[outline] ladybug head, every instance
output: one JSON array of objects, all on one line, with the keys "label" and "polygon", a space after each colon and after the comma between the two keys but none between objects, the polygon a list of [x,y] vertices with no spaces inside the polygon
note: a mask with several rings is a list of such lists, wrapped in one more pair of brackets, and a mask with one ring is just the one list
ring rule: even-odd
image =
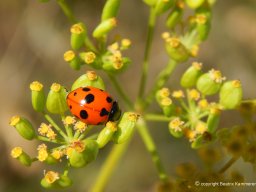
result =
[{"label": "ladybug head", "polygon": [[108,120],[109,121],[116,121],[120,118],[121,114],[121,111],[119,107],[117,102],[115,101],[114,101],[109,115]]}]

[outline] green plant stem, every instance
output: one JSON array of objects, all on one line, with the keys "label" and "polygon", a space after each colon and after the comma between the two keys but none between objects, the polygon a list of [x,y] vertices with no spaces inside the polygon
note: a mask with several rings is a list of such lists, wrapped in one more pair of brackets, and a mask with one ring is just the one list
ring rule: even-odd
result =
[{"label": "green plant stem", "polygon": [[152,102],[154,98],[156,93],[159,89],[163,87],[168,80],[170,76],[176,67],[178,63],[177,62],[173,60],[169,60],[168,64],[167,65],[159,74],[153,87],[147,96],[145,101],[143,105],[144,109]]},{"label": "green plant stem", "polygon": [[148,68],[149,63],[150,49],[151,51],[153,37],[155,25],[156,23],[156,14],[154,8],[151,8],[150,13],[148,24],[148,28],[146,44],[144,55],[144,57],[142,69],[142,76],[141,76],[139,92],[138,98],[141,99],[142,99],[145,90],[146,80],[147,82]]},{"label": "green plant stem", "polygon": [[133,104],[132,103],[125,93],[120,85],[117,81],[114,75],[110,74],[108,74],[108,75],[110,79],[117,91],[124,101],[128,109],[132,109],[133,108]]},{"label": "green plant stem", "polygon": [[47,142],[52,143],[61,144],[65,144],[65,142],[57,140],[58,139],[50,139],[46,137],[38,135],[37,135],[36,139],[38,140]]},{"label": "green plant stem", "polygon": [[69,19],[71,23],[76,23],[77,21],[72,11],[69,6],[66,2],[65,0],[57,0],[58,5],[59,5],[63,12],[65,16]]},{"label": "green plant stem", "polygon": [[67,136],[62,130],[55,122],[48,114],[44,114],[45,119],[50,123],[61,136],[67,141],[69,140]]},{"label": "green plant stem", "polygon": [[114,145],[114,146],[111,151],[103,165],[97,178],[95,183],[94,183],[92,187],[89,191],[94,192],[100,192],[104,191],[104,189],[115,169],[122,156],[126,150],[130,142],[130,140],[129,140],[122,144],[120,144]]},{"label": "green plant stem", "polygon": [[140,135],[149,153],[151,154],[152,160],[155,165],[157,169],[158,175],[160,179],[163,184],[168,184],[168,176],[165,170],[161,161],[155,145],[153,140],[147,128],[147,126],[145,120],[142,118],[140,118],[137,123],[137,127]]},{"label": "green plant stem", "polygon": [[170,121],[171,118],[169,117],[167,117],[161,114],[155,114],[149,113],[151,114],[145,114],[144,116],[145,120],[152,121],[162,121],[166,122]]},{"label": "green plant stem", "polygon": [[236,162],[239,158],[240,157],[232,157],[218,172],[220,174],[222,174]]}]

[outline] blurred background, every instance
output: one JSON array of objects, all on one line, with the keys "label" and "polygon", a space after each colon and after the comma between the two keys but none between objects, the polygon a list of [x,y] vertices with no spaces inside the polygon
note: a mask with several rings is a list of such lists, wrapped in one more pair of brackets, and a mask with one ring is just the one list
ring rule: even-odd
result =
[{"label": "blurred background", "polygon": [[[43,170],[50,168],[35,162],[29,169],[24,167],[10,157],[10,150],[16,146],[22,146],[31,156],[36,155],[37,141],[29,142],[21,138],[13,128],[9,126],[9,119],[14,115],[26,116],[37,127],[44,121],[43,117],[33,111],[31,106],[29,84],[35,80],[42,82],[47,90],[54,81],[69,88],[74,80],[89,68],[83,68],[79,71],[73,71],[63,59],[63,53],[70,48],[69,44],[70,24],[54,0],[47,3],[41,3],[35,0],[16,1],[12,0],[0,0],[0,84],[1,88],[0,131],[0,192],[31,191],[36,192],[45,191],[40,185],[40,180],[43,176]],[[221,70],[228,79],[240,79],[244,89],[244,99],[256,98],[256,90],[255,86],[256,78],[256,0],[217,0],[213,13],[212,29],[208,40],[202,44],[199,56],[196,60],[203,62],[205,71],[214,68]],[[120,81],[130,97],[134,99],[137,94],[144,48],[145,44],[148,9],[142,0],[122,1],[121,7],[118,18],[118,27],[112,33],[133,40],[132,48],[125,53],[132,59],[132,65],[127,72],[119,75]],[[139,136],[135,135],[130,147],[117,168],[106,190],[110,192],[141,192],[152,191],[157,180],[156,170]],[[170,175],[175,175],[175,166],[180,163],[189,161],[193,162],[200,167],[200,161],[196,152],[191,149],[189,143],[184,139],[174,139],[168,133],[165,122],[164,123],[150,124],[150,130],[156,142],[160,155],[167,170]],[[108,146],[101,151],[96,161],[85,168],[71,171],[71,175],[74,180],[74,184],[72,188],[65,190],[75,192],[86,191],[94,180],[103,162],[112,147]],[[166,15],[163,15],[159,20],[156,30],[151,59],[147,89],[149,89],[158,73],[165,66],[167,59],[161,34],[166,30],[164,23]],[[105,1],[101,0],[66,0],[75,12],[76,17],[86,23],[90,33],[98,23],[102,7]],[[251,165],[238,161],[233,167],[241,171],[246,175],[246,181],[256,182],[256,177]],[[168,87],[178,87],[181,74],[192,61],[179,67],[168,83]],[[240,121],[234,114],[226,114],[221,127],[230,125]],[[107,84],[107,88],[114,96],[118,98],[107,77],[102,73],[98,72],[104,79]],[[157,107],[152,106],[152,110],[159,111]],[[253,189],[248,187],[248,191]]]}]

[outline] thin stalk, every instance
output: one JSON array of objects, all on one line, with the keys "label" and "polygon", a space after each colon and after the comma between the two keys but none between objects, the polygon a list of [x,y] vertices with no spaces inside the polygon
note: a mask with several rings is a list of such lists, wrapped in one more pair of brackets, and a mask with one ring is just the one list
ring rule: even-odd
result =
[{"label": "thin stalk", "polygon": [[152,160],[155,165],[160,179],[163,184],[168,184],[168,176],[164,168],[159,155],[156,148],[155,144],[148,130],[145,122],[143,118],[140,118],[138,121],[137,126],[139,133],[147,149],[151,156]]},{"label": "thin stalk", "polygon": [[144,108],[147,108],[148,106],[153,100],[157,91],[164,86],[167,81],[174,70],[178,63],[177,62],[173,60],[169,60],[168,64],[167,65],[159,74],[153,87],[149,93],[146,98],[146,100],[144,104]]},{"label": "thin stalk", "polygon": [[67,141],[69,140],[67,136],[62,130],[55,122],[48,114],[44,114],[45,119],[50,123],[61,136]]},{"label": "thin stalk", "polygon": [[108,74],[109,77],[115,88],[124,101],[127,107],[127,108],[132,109],[133,107],[133,105],[129,98],[128,98],[126,93],[125,93],[120,85],[117,81],[114,75],[110,74]]},{"label": "thin stalk", "polygon": [[94,183],[92,187],[89,191],[94,192],[100,192],[104,191],[105,188],[116,167],[122,156],[126,150],[130,142],[130,140],[122,144],[114,145],[114,146],[111,151],[103,165],[97,178],[95,183]]},{"label": "thin stalk", "polygon": [[159,114],[155,114],[149,113],[151,114],[145,114],[144,118],[146,119],[144,120],[153,121],[161,121],[166,122],[170,121],[171,118],[169,117],[164,116],[164,115]]},{"label": "thin stalk", "polygon": [[65,16],[69,19],[71,23],[76,23],[77,21],[74,15],[74,14],[67,3],[66,2],[65,0],[57,0],[58,5],[59,5],[63,12]]},{"label": "thin stalk", "polygon": [[61,144],[65,144],[65,142],[57,140],[58,139],[50,139],[46,137],[38,135],[37,135],[36,139],[38,140],[47,142],[52,143]]},{"label": "thin stalk", "polygon": [[139,99],[142,99],[143,95],[145,91],[145,87],[147,79],[148,71],[149,60],[150,52],[152,46],[152,42],[153,38],[154,30],[156,22],[156,14],[154,8],[151,8],[150,13],[148,24],[148,28],[146,44],[144,55],[144,57],[142,69],[142,74],[140,82],[139,95],[138,94]]},{"label": "thin stalk", "polygon": [[218,172],[220,174],[222,174],[236,162],[239,158],[240,157],[232,157]]}]

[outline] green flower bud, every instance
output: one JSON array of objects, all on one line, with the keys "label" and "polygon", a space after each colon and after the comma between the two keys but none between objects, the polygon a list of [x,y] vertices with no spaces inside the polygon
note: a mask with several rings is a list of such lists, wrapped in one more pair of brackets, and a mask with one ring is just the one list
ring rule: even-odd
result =
[{"label": "green flower bud", "polygon": [[185,62],[189,57],[189,52],[186,48],[180,41],[178,38],[167,38],[166,41],[166,48],[167,52],[171,58],[178,62]]},{"label": "green flower bud", "polygon": [[97,26],[93,32],[93,37],[98,38],[100,38],[104,36],[116,26],[117,22],[115,18],[111,18],[107,19],[103,21]]},{"label": "green flower bud", "polygon": [[21,147],[17,147],[13,148],[11,152],[11,156],[16,159],[22,164],[26,166],[31,166],[32,161],[29,155],[23,151]]},{"label": "green flower bud", "polygon": [[121,53],[119,51],[115,51],[117,52],[113,54],[108,54],[102,57],[102,61],[103,63],[102,67],[105,71],[110,72],[121,72],[125,70],[129,65],[131,63],[130,59],[126,57],[122,57]]},{"label": "green flower bud", "polygon": [[216,108],[212,108],[210,111],[210,113],[207,119],[207,129],[209,133],[214,133],[216,130],[219,124],[220,118],[220,109]]},{"label": "green flower bud", "polygon": [[184,122],[185,121],[183,121],[179,118],[177,117],[175,117],[169,122],[168,127],[170,134],[177,138],[179,138],[183,136]]},{"label": "green flower bud", "polygon": [[211,28],[209,17],[208,19],[207,16],[203,14],[200,14],[196,15],[196,20],[197,24],[196,28],[199,36],[199,39],[202,41],[206,40],[210,31],[210,27]]},{"label": "green flower bud", "polygon": [[60,188],[60,184],[59,186],[58,181],[60,178],[59,173],[53,171],[49,171],[45,173],[44,177],[41,181],[41,186],[47,189],[55,189]]},{"label": "green flower bud", "polygon": [[155,7],[156,14],[160,15],[161,14],[168,10],[173,6],[175,1],[173,0],[157,0]]},{"label": "green flower bud", "polygon": [[87,34],[85,25],[82,23],[77,23],[73,25],[70,30],[71,34],[71,41],[70,41],[72,49],[77,50],[83,46],[85,41],[86,36]]},{"label": "green flower bud", "polygon": [[44,162],[47,164],[52,165],[53,165],[59,162],[60,161],[55,158],[50,154],[48,154],[48,155]]},{"label": "green flower bud", "polygon": [[116,143],[121,144],[119,143],[124,143],[126,141],[130,138],[131,138],[132,134],[133,134],[136,123],[139,117],[139,115],[133,112],[125,112],[122,117],[119,123],[118,124],[118,128],[116,132],[115,133],[113,138]]},{"label": "green flower bud", "polygon": [[105,86],[104,82],[101,77],[100,77],[93,71],[87,71],[87,73],[80,76],[73,84],[71,90],[74,90],[80,87],[92,86],[100,89],[105,90]]},{"label": "green flower bud", "polygon": [[85,62],[85,64],[89,65],[95,68],[96,69],[101,69],[101,64],[102,66],[101,60],[97,57],[95,53],[91,51],[87,52],[81,52],[79,55],[81,59],[81,60]]},{"label": "green flower bud", "polygon": [[184,3],[182,2],[177,2],[177,3],[173,10],[171,11],[166,20],[166,25],[169,29],[173,29],[177,24],[181,22],[183,14],[184,7]]},{"label": "green flower bud", "polygon": [[222,84],[222,83],[225,79],[225,77],[222,77],[222,76],[221,72],[213,69],[206,73],[200,76],[197,82],[197,86],[196,84],[198,90],[205,95],[212,95],[218,92]]},{"label": "green flower bud", "polygon": [[159,0],[143,0],[146,4],[153,7],[157,2]]},{"label": "green flower bud", "polygon": [[45,103],[45,96],[43,88],[43,86],[40,82],[36,81],[35,81],[30,84],[31,94],[32,105],[34,110],[38,112],[42,112],[44,111]]},{"label": "green flower bud", "polygon": [[176,138],[180,138],[184,135],[183,131],[175,131],[174,129],[170,129],[169,127],[169,131],[172,136]]},{"label": "green flower bud", "polygon": [[220,99],[219,98],[219,103],[226,109],[233,109],[237,107],[241,102],[243,93],[242,94],[242,89],[241,84],[239,80],[233,80],[235,81],[231,81],[225,82],[221,88],[219,95]]},{"label": "green flower bud", "polygon": [[55,83],[53,83],[47,97],[46,104],[47,110],[52,113],[57,114],[63,114],[68,108],[66,102],[66,97],[67,93],[64,87],[59,84]]},{"label": "green flower bud", "polygon": [[98,152],[99,147],[98,146],[97,142],[94,140],[86,140],[82,142],[78,141],[75,145],[79,145],[78,146],[78,148],[75,146],[72,148],[70,148],[70,154],[68,154],[69,160],[71,166],[77,168],[83,167],[89,163],[96,159]]},{"label": "green flower bud", "polygon": [[59,179],[57,181],[58,185],[62,188],[66,188],[71,186],[72,185],[72,181],[69,177],[65,175],[61,175]]},{"label": "green flower bud", "polygon": [[110,18],[116,17],[120,6],[120,0],[107,0],[107,1],[104,6],[101,17],[101,21],[104,21]]},{"label": "green flower bud", "polygon": [[193,62],[191,67],[188,68],[182,76],[181,79],[180,83],[182,87],[186,88],[190,88],[195,86],[197,81],[199,77],[202,73],[201,68],[202,68],[202,64],[197,62]]},{"label": "green flower bud", "polygon": [[103,128],[99,134],[97,140],[96,140],[98,144],[99,148],[101,148],[105,146],[112,138],[112,137],[117,129],[116,123],[108,121],[110,122],[107,122],[106,127]]},{"label": "green flower bud", "polygon": [[70,67],[75,70],[79,70],[81,66],[81,59],[75,55],[75,53],[71,50],[67,51],[64,53],[64,60],[69,63]]},{"label": "green flower bud", "polygon": [[12,126],[16,127],[15,128],[22,137],[28,140],[31,140],[35,138],[36,134],[34,129],[31,123],[26,119],[22,117],[18,116],[13,116],[11,119],[9,124]]},{"label": "green flower bud", "polygon": [[186,0],[186,3],[190,8],[195,9],[201,6],[205,1],[206,0]]}]

